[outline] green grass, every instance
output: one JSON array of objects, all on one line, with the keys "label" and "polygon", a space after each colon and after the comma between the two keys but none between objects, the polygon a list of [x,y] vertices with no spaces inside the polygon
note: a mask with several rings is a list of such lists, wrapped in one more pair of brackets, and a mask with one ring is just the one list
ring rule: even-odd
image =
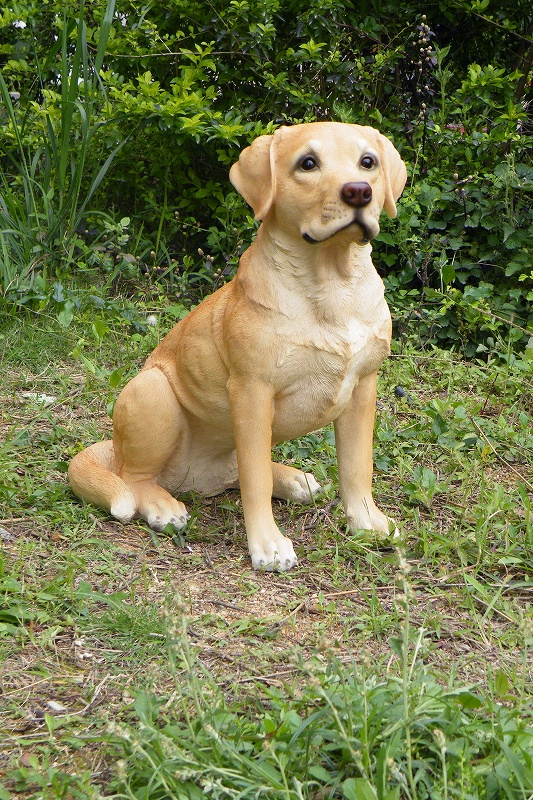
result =
[{"label": "green grass", "polygon": [[123,526],[71,496],[64,471],[77,449],[110,433],[107,412],[123,382],[135,371],[173,319],[160,308],[160,329],[132,332],[121,315],[105,317],[105,325],[87,314],[65,328],[46,316],[6,317],[1,321],[0,516],[0,657],[3,700],[0,712],[0,800],[21,792],[24,798],[162,798],[239,797],[376,799],[417,798],[533,798],[531,649],[533,644],[533,525],[531,514],[533,444],[531,366],[519,358],[465,363],[452,353],[403,343],[381,370],[375,444],[375,497],[400,526],[399,548],[370,535],[348,536],[336,492],[337,477],[334,446],[330,430],[278,447],[278,457],[312,470],[326,489],[312,508],[275,502],[275,517],[295,542],[301,565],[287,575],[257,574],[250,569],[238,493],[207,500],[187,499],[192,518],[185,538],[151,534],[141,522]]}]

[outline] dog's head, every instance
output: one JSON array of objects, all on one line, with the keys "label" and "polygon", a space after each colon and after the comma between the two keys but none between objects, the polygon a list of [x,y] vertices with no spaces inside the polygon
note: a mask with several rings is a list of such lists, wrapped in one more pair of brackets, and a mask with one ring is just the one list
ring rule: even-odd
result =
[{"label": "dog's head", "polygon": [[391,142],[376,130],[370,127],[332,122],[319,122],[280,128],[272,135],[261,136],[242,152],[238,162],[231,167],[230,176],[232,183],[254,210],[256,220],[275,218],[276,224],[290,234],[313,244],[328,241],[342,232],[362,245],[379,234],[379,218],[382,208],[392,217],[396,217],[396,202],[404,188],[407,175],[405,164]]}]

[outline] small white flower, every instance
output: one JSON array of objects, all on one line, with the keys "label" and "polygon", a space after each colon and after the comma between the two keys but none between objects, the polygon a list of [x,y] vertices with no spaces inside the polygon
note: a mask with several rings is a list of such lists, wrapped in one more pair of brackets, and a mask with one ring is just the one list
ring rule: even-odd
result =
[{"label": "small white flower", "polygon": [[13,26],[20,29],[23,29],[27,27],[27,23],[25,21],[21,20],[15,20],[17,21],[13,22]]},{"label": "small white flower", "polygon": [[146,324],[150,326],[156,326],[158,322],[157,317],[152,314],[147,316],[146,320]]}]

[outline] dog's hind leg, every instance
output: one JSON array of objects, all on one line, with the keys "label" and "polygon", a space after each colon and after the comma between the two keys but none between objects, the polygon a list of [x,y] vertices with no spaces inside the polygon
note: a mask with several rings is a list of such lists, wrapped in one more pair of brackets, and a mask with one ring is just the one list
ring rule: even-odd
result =
[{"label": "dog's hind leg", "polygon": [[154,530],[162,530],[169,524],[179,529],[185,525],[188,517],[184,504],[177,500],[165,489],[158,484],[158,479],[171,458],[175,455],[186,434],[187,425],[182,408],[165,375],[155,367],[142,371],[126,385],[117,400],[114,413],[114,444],[117,473],[135,497],[136,515],[144,518]]},{"label": "dog's hind leg", "polygon": [[311,473],[307,473],[292,467],[272,461],[273,489],[272,493],[274,497],[286,500],[291,500],[302,503],[310,503],[313,499],[320,491],[321,487]]}]

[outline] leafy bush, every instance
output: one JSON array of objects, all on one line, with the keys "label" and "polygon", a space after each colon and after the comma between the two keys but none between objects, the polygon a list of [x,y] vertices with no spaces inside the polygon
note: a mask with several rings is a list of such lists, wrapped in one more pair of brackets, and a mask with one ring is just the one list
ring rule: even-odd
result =
[{"label": "leafy bush", "polygon": [[[83,5],[78,20],[63,19],[62,31],[38,74],[41,80],[58,58],[60,70],[54,78],[59,87],[43,88],[40,102],[32,99],[21,118],[14,106],[15,95],[10,93],[4,80],[0,74],[0,95],[8,118],[5,128],[6,148],[5,168],[0,173],[1,276],[4,296],[19,303],[46,302],[55,289],[48,278],[69,270],[69,275],[77,269],[80,253],[90,254],[81,237],[90,202],[106,173],[118,147],[101,163],[89,156],[93,138],[104,122],[94,115],[97,81],[112,23],[114,2],[110,0],[102,21],[94,62],[89,68]],[[92,210],[94,215],[113,221],[102,211]]]},{"label": "leafy bush", "polygon": [[[5,155],[0,161],[4,198],[1,225],[4,295],[17,274],[25,275],[17,300],[31,300],[30,285],[42,304],[50,294],[47,272],[73,274],[78,262],[93,282],[105,271],[111,288],[123,270],[134,279],[145,275],[174,291],[189,293],[193,300],[230,275],[256,228],[243,202],[230,188],[226,173],[243,145],[280,124],[326,118],[377,125],[392,137],[410,166],[410,181],[402,201],[399,222],[385,225],[375,253],[403,328],[416,322],[424,338],[434,336],[471,354],[479,349],[525,348],[530,330],[532,169],[526,115],[531,93],[529,81],[532,51],[526,0],[501,4],[493,15],[485,2],[396,3],[367,0],[355,12],[346,0],[313,1],[305,10],[292,0],[232,0],[228,3],[181,0],[146,6],[141,14],[133,4],[87,0],[81,8],[72,0],[55,0],[40,7],[23,0],[12,10],[0,11],[0,51],[4,76]],[[125,217],[131,218],[131,249],[119,252],[112,268],[99,255],[104,228]]]}]

